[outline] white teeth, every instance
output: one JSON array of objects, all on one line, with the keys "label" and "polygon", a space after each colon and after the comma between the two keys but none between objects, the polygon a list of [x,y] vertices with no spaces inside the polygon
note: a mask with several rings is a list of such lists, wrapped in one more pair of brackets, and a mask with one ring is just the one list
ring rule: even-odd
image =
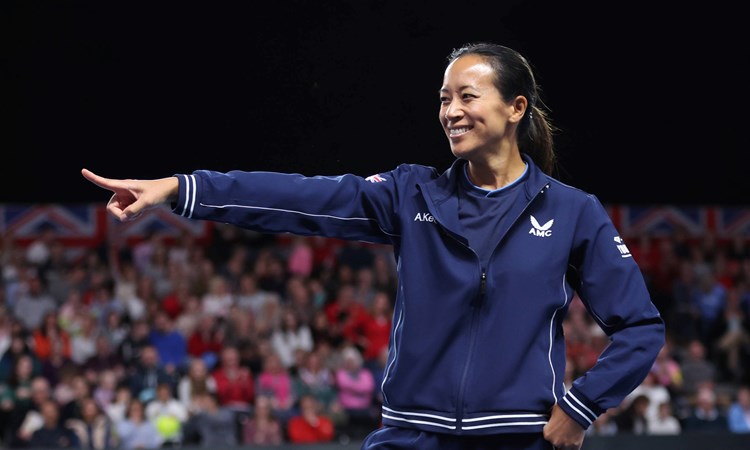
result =
[{"label": "white teeth", "polygon": [[458,128],[450,129],[449,131],[450,135],[457,135],[465,133],[469,131],[469,128],[467,127],[461,127],[463,128]]}]

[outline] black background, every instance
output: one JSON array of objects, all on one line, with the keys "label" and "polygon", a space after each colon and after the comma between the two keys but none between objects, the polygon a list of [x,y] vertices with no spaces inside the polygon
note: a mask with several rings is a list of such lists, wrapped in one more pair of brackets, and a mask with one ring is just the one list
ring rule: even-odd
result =
[{"label": "black background", "polygon": [[746,16],[739,8],[715,2],[661,6],[660,2],[466,1],[229,1],[0,1],[2,140],[0,203],[106,201],[110,194],[82,179],[81,167],[115,178],[155,178],[202,168],[291,171],[309,175],[351,172],[366,176],[408,161],[446,168],[453,159],[437,118],[438,93],[448,52],[464,43],[489,39],[521,50],[534,66],[553,120],[560,129],[556,139],[564,181],[598,195],[604,203],[745,205],[748,201],[747,172],[748,44]]}]

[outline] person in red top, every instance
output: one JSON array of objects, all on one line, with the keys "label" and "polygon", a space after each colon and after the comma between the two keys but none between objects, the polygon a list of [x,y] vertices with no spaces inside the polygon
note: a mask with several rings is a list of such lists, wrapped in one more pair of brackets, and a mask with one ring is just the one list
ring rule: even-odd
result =
[{"label": "person in red top", "polygon": [[255,394],[254,381],[252,373],[248,368],[240,365],[240,356],[238,348],[234,346],[225,346],[221,353],[220,362],[217,368],[213,370],[212,376],[216,383],[216,392],[221,405],[223,406],[241,410],[249,410],[254,401]]},{"label": "person in red top", "polygon": [[339,336],[345,339],[351,343],[356,344],[358,339],[356,335],[353,331],[359,328],[367,314],[367,309],[364,305],[355,295],[355,290],[354,285],[346,283],[340,286],[337,290],[337,294],[335,300],[325,306],[325,313],[327,317],[331,333],[335,336]]},{"label": "person in red top", "polygon": [[71,339],[69,334],[60,325],[58,321],[56,312],[49,312],[44,315],[42,322],[39,327],[35,328],[32,333],[33,345],[33,349],[39,360],[43,362],[48,360],[52,353],[52,346],[60,346],[62,355],[67,358],[71,358]]},{"label": "person in red top", "polygon": [[371,307],[363,314],[357,317],[357,320],[348,321],[343,329],[343,333],[347,340],[356,345],[362,351],[361,352],[367,366],[376,361],[383,348],[387,347],[390,336],[390,331],[392,319],[392,305],[390,297],[388,293],[383,291],[377,291],[373,298]]},{"label": "person in red top", "polygon": [[223,332],[217,325],[217,320],[215,316],[208,314],[200,316],[198,325],[189,336],[187,342],[187,350],[189,355],[193,357],[202,357],[207,353],[211,353],[217,356],[220,355],[224,343]]},{"label": "person in red top", "polygon": [[297,444],[323,443],[332,442],[335,434],[334,424],[330,418],[324,415],[320,414],[320,404],[313,395],[305,394],[300,397],[299,402],[299,414],[290,418],[287,424],[287,430],[290,442]]}]

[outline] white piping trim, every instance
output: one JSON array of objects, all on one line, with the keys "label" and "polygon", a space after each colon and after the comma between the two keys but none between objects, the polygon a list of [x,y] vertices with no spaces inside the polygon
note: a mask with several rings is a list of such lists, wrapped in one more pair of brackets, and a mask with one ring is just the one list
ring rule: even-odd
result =
[{"label": "white piping trim", "polygon": [[187,175],[183,175],[186,188],[185,195],[185,203],[183,206],[183,210],[181,214],[185,218],[188,211],[188,207],[190,196],[190,187],[189,178]]},{"label": "white piping trim", "polygon": [[381,408],[389,412],[399,414],[412,416],[427,417],[450,422],[456,422],[456,419],[448,417],[424,413],[404,412],[398,411],[384,406]]},{"label": "white piping trim", "polygon": [[[390,364],[386,368],[383,378],[381,382],[381,392],[383,396],[383,401],[388,402],[387,397],[384,391],[384,385],[389,376],[391,368],[395,362],[398,350],[395,337],[398,330],[403,320],[403,308],[401,308],[399,312],[399,317],[394,328],[393,333],[392,339],[393,343],[392,350],[393,348],[393,357]],[[383,407],[384,409],[387,407]]]},{"label": "white piping trim", "polygon": [[593,421],[577,408],[565,397],[563,397],[563,401],[564,401],[575,411],[588,422],[589,426],[590,425],[594,422]]},{"label": "white piping trim", "polygon": [[188,218],[192,218],[195,206],[195,202],[197,197],[197,183],[195,175],[191,175],[190,178],[190,184],[191,182],[193,188],[192,199],[190,203],[190,213]]},{"label": "white piping trim", "polygon": [[430,425],[431,426],[440,427],[452,430],[456,429],[455,425],[453,426],[436,423],[424,421],[414,420],[410,420],[402,418],[391,416],[382,413],[382,417],[392,420],[418,424]]},{"label": "white piping trim", "polygon": [[380,225],[375,219],[364,217],[342,217],[323,214],[313,214],[300,211],[277,208],[243,205],[234,204],[220,205],[201,204],[201,206],[208,208],[222,209],[229,208],[233,208],[252,209],[287,213],[298,214],[310,217],[328,218],[345,221],[370,221],[375,222],[379,229],[385,234],[391,236],[399,236],[399,235],[387,232]]},{"label": "white piping trim", "polygon": [[463,422],[474,422],[494,419],[513,418],[525,418],[523,417],[530,418],[548,418],[544,415],[540,414],[513,414],[509,415],[496,415],[477,418],[462,419]]},{"label": "white piping trim", "polygon": [[472,430],[486,428],[496,427],[517,426],[525,426],[540,425],[544,425],[548,423],[547,421],[541,421],[537,422],[516,422],[502,423],[481,425],[466,427],[462,427],[463,430]]},{"label": "white piping trim", "polygon": [[562,285],[564,300],[563,304],[558,308],[554,312],[551,318],[549,326],[549,339],[548,360],[549,364],[552,374],[552,394],[556,404],[558,401],[556,394],[555,386],[556,384],[556,375],[554,365],[552,361],[551,356],[553,344],[553,327],[555,322],[555,318],[558,312],[566,306],[568,299],[567,293],[565,285],[566,281],[566,276],[567,275],[563,274],[562,281]]},{"label": "white piping trim", "polygon": [[582,402],[575,396],[574,396],[572,392],[568,391],[567,394],[572,399],[588,412],[589,412],[594,419],[595,420],[598,416]]}]

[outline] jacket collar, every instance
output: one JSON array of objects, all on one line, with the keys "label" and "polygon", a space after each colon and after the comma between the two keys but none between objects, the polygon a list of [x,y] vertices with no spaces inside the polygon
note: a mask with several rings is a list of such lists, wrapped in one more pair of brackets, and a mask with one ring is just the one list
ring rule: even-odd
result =
[{"label": "jacket collar", "polygon": [[[431,215],[459,238],[462,228],[458,219],[458,197],[457,192],[460,175],[468,161],[461,159],[456,159],[446,171],[438,177],[427,182],[418,184],[418,188],[422,191]],[[521,211],[533,198],[549,184],[549,178],[533,161],[528,155],[522,153],[521,156],[528,165],[528,178],[523,185],[525,200],[513,208]]]}]

